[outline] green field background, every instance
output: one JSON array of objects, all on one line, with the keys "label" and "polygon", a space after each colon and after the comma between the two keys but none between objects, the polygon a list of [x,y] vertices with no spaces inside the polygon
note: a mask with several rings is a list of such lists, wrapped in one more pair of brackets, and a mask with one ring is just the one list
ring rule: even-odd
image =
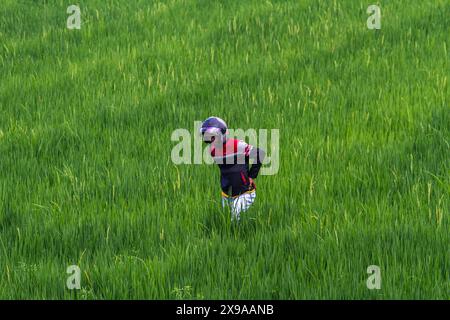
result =
[{"label": "green field background", "polygon": [[[450,239],[449,216],[450,170],[449,155],[450,119],[449,94],[450,1],[280,1],[111,1],[76,1],[81,9],[81,30],[66,29],[68,1],[2,0],[0,12],[0,299],[420,299],[450,299]],[[220,207],[219,170],[213,165],[173,165],[170,155],[175,143],[170,140],[172,131],[180,127],[193,131],[193,123],[212,115],[225,119],[231,128],[280,129],[280,167],[277,175],[257,177],[258,199],[239,224],[231,224],[229,214]],[[67,267],[76,264],[82,269],[81,291],[66,289]],[[369,30],[366,25],[368,5],[377,3],[381,8],[381,30]],[[381,268],[382,286],[379,291],[366,288],[367,266],[376,265]]]}]

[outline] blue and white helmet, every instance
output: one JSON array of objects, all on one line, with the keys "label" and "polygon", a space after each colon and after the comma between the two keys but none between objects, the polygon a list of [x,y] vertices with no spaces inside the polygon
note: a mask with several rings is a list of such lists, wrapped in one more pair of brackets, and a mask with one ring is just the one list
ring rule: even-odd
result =
[{"label": "blue and white helmet", "polygon": [[216,117],[210,117],[203,122],[200,131],[202,138],[204,142],[210,143],[218,139],[221,143],[225,142],[226,138],[227,131],[228,129],[225,121],[220,118]]}]

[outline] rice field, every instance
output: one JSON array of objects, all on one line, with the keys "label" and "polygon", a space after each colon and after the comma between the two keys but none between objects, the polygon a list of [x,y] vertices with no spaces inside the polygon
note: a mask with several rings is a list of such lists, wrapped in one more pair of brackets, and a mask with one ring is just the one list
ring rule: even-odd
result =
[{"label": "rice field", "polygon": [[[159,1],[79,0],[81,29],[67,29],[69,1],[2,0],[0,14],[0,299],[450,299],[449,155],[450,119],[449,61],[450,39],[450,2],[443,0],[415,1],[298,0],[294,1],[179,0]],[[173,130],[184,128],[194,133],[193,123],[214,115],[225,119],[231,128],[279,129],[279,173],[257,177],[257,200],[238,225],[230,222],[230,213],[221,208],[219,171],[215,165],[175,165],[171,159]],[[381,7],[381,30],[369,30],[366,24],[370,3]],[[69,290],[66,285],[68,265],[80,266],[81,290]],[[380,266],[382,288],[369,290],[367,267]]]}]

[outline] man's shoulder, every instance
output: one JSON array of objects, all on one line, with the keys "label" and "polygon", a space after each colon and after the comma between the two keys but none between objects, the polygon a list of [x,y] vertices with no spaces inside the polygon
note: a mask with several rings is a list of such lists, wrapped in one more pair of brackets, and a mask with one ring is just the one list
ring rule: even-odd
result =
[{"label": "man's shoulder", "polygon": [[230,138],[227,140],[227,144],[230,145],[236,146],[247,145],[247,143],[243,140],[235,138]]},{"label": "man's shoulder", "polygon": [[243,140],[237,139],[232,139],[232,142],[230,143],[231,145],[232,143],[234,152],[243,154],[248,155],[248,154],[252,148],[252,146],[247,143]]},{"label": "man's shoulder", "polygon": [[252,148],[252,146],[248,144],[243,140],[233,138],[229,138],[223,146],[218,148],[218,149],[213,145],[211,145],[210,150],[210,152],[213,157],[216,156],[222,156],[236,154],[243,154],[248,155],[249,152]]}]

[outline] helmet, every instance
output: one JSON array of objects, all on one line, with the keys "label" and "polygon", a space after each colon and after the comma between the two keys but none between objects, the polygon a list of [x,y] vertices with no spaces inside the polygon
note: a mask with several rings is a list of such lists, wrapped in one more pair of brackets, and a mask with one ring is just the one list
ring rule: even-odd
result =
[{"label": "helmet", "polygon": [[200,131],[202,138],[204,142],[210,143],[217,140],[217,139],[223,143],[226,138],[226,134],[228,129],[225,121],[217,117],[210,117],[204,121],[201,126]]}]

